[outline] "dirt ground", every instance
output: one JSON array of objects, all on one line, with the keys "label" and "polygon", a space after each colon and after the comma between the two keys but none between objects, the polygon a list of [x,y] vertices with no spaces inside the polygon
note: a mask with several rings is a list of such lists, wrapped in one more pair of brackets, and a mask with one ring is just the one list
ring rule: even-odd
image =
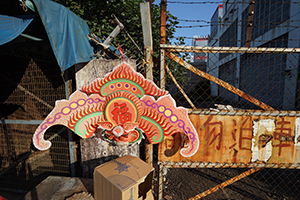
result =
[{"label": "dirt ground", "polygon": [[[204,197],[201,199],[228,200],[250,200],[254,199],[279,200],[285,200],[300,199],[299,170],[262,169],[247,177],[215,192]],[[193,169],[168,169],[168,174],[164,177],[163,190],[163,196],[165,200],[185,200],[191,198],[232,178],[250,169],[197,169]]]},{"label": "dirt ground", "polygon": [[[253,174],[202,198],[204,200],[250,200],[254,199],[263,200],[300,200],[300,170],[294,169],[261,169]],[[175,168],[173,169],[168,169],[167,173],[164,177],[163,188],[163,194],[164,200],[186,200],[193,197],[226,181],[250,169],[213,169],[209,168],[199,169],[193,168],[185,169]],[[3,197],[10,200],[16,200],[26,194],[10,192],[4,192],[0,190],[0,198]]]}]

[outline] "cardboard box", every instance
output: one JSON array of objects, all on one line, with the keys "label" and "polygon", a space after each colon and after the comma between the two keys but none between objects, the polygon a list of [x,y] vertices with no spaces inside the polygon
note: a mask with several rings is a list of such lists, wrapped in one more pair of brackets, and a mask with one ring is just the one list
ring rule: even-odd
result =
[{"label": "cardboard box", "polygon": [[95,168],[94,173],[94,194],[95,200],[154,200],[153,195],[151,190],[152,186],[153,172],[155,169],[137,157],[126,155],[101,165]]}]

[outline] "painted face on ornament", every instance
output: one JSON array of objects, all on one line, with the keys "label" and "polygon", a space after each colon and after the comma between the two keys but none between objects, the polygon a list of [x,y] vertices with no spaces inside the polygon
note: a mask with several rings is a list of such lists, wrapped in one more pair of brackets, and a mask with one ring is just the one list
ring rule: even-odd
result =
[{"label": "painted face on ornament", "polygon": [[[128,64],[124,63],[119,66],[115,67],[113,71],[101,79],[97,79],[88,85],[76,91],[71,95],[69,100],[62,100],[56,101],[56,106],[34,133],[33,142],[36,148],[40,150],[45,150],[51,147],[51,142],[44,140],[44,134],[49,127],[58,124],[65,125],[75,133],[83,138],[87,138],[92,137],[96,129],[102,129],[104,138],[109,141],[132,144],[141,140],[144,133],[150,143],[156,144],[162,142],[164,137],[172,135],[176,133],[185,133],[189,140],[188,147],[180,149],[181,156],[188,157],[193,155],[197,152],[199,145],[198,135],[194,127],[188,117],[188,112],[186,108],[176,107],[174,99],[166,91],[159,88],[151,81],[144,78],[141,74],[136,73]],[[160,98],[155,100],[155,96]]]}]

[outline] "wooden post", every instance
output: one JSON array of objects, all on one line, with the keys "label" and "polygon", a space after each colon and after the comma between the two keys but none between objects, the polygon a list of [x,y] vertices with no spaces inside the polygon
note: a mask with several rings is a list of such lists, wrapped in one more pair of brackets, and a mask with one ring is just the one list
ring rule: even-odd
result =
[{"label": "wooden post", "polygon": [[[144,45],[146,68],[146,78],[152,80],[153,80],[153,70],[152,72],[153,66],[153,56],[152,58],[153,52],[152,29],[151,18],[150,2],[140,3],[140,8],[142,24],[143,35],[144,41]],[[148,164],[152,166],[153,162],[153,145],[151,144],[146,143],[146,139],[145,142],[145,160]]]},{"label": "wooden post", "polygon": [[[82,176],[86,178],[92,178],[94,169],[96,167],[99,165],[124,155],[130,155],[134,156],[139,157],[139,144],[137,143],[131,145],[119,144],[113,144],[104,140],[101,136],[101,130],[96,130],[95,135],[97,135],[87,139],[81,139],[80,143],[81,145],[81,152]],[[75,66],[76,74],[76,85],[78,90],[83,86],[90,84],[94,80],[98,78],[102,78],[108,73],[112,71],[114,67],[121,64],[123,60],[114,60],[98,59],[94,59],[82,68],[79,66]],[[136,69],[136,62],[130,59],[125,59],[125,62],[132,66]]]},{"label": "wooden post", "polygon": [[152,80],[153,80],[153,71],[152,73],[153,65],[153,57],[152,59],[153,51],[152,31],[151,17],[150,4],[149,2],[145,2],[140,4],[140,8],[142,25],[143,34],[144,44],[145,57],[146,65],[146,78]]}]

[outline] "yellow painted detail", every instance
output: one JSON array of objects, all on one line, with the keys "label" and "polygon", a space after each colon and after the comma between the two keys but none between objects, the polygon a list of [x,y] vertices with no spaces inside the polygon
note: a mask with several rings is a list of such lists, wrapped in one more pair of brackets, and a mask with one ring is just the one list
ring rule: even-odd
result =
[{"label": "yellow painted detail", "polygon": [[160,112],[164,112],[165,108],[162,106],[160,106],[159,109]]},{"label": "yellow painted detail", "polygon": [[70,109],[68,108],[64,108],[62,112],[65,114],[68,114],[70,111]]},{"label": "yellow painted detail", "polygon": [[78,103],[78,105],[82,105],[86,102],[84,100],[80,100]]},{"label": "yellow painted detail", "polygon": [[165,113],[165,114],[167,117],[171,116],[171,111],[170,110],[166,110]]}]

